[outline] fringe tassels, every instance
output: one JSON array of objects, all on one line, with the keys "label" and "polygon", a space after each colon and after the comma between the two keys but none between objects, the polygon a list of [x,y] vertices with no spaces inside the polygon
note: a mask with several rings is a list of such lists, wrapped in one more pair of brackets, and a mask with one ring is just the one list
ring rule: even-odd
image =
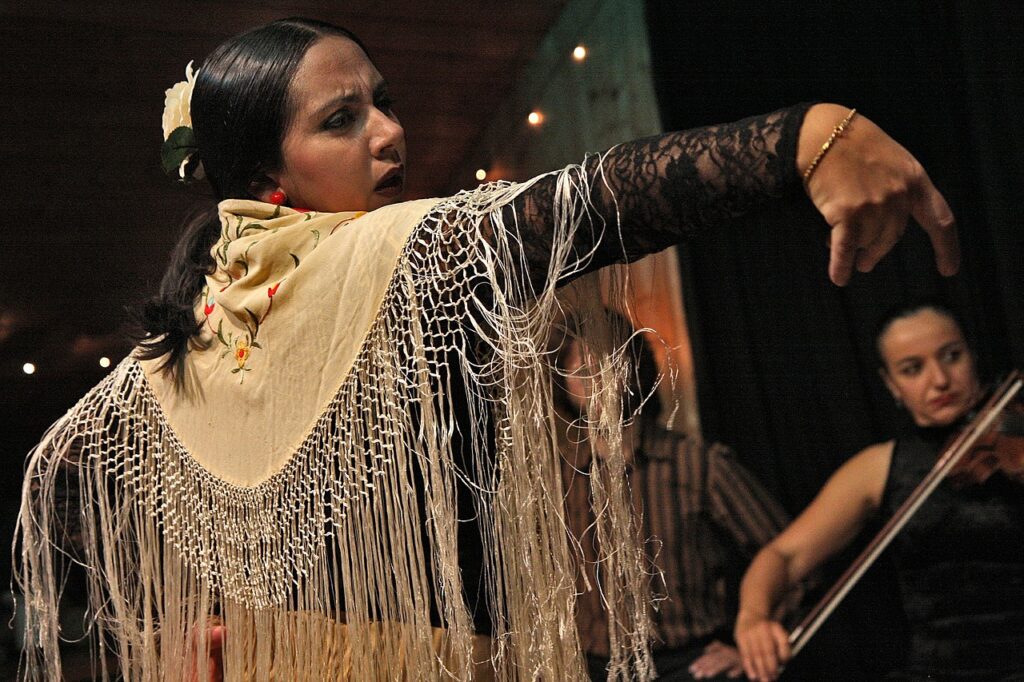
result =
[{"label": "fringe tassels", "polygon": [[[529,185],[491,185],[441,202],[413,232],[381,308],[352,370],[301,446],[282,469],[256,487],[235,487],[204,470],[174,436],[138,362],[129,357],[51,429],[29,459],[19,525],[18,585],[24,594],[30,637],[23,674],[30,679],[60,679],[57,614],[64,577],[72,562],[86,567],[98,678],[136,680],[203,679],[211,625],[224,624],[224,671],[228,680],[454,679],[549,680],[582,679],[586,673],[573,619],[580,554],[566,527],[552,404],[550,326],[564,313],[553,283],[588,264],[573,248],[579,230],[616,229],[593,216],[587,175],[573,166],[560,174],[548,286],[536,292],[522,264],[520,226],[504,223],[502,209]],[[652,674],[647,644],[651,632],[642,549],[625,482],[622,456],[592,463],[604,592],[613,626],[611,679],[645,679]],[[600,313],[598,286],[576,286],[574,295],[595,321],[586,331],[592,349],[602,355],[594,434],[620,443],[622,355]],[[485,556],[483,573],[494,638],[475,636],[468,606],[459,565],[457,486],[473,488]],[[470,467],[453,452],[453,434],[469,423]],[[466,405],[453,403],[455,382],[464,387]],[[456,409],[467,409],[470,419],[459,421]]]}]

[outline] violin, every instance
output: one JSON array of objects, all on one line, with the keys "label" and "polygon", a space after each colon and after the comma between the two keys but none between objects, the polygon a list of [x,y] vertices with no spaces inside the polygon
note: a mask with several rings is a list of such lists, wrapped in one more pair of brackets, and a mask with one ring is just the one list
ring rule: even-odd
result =
[{"label": "violin", "polygon": [[948,476],[949,480],[959,486],[984,483],[993,475],[998,472],[1020,483],[1024,483],[1024,407],[1023,392],[1009,402],[996,417],[991,427],[979,437],[976,443],[953,467]]},{"label": "violin", "polygon": [[984,404],[969,420],[966,426],[947,443],[932,469],[832,587],[789,635],[792,656],[796,656],[873,563],[944,479],[961,486],[983,483],[998,472],[1024,484],[1024,403],[1021,399],[1024,380],[1019,371],[1012,371]]}]

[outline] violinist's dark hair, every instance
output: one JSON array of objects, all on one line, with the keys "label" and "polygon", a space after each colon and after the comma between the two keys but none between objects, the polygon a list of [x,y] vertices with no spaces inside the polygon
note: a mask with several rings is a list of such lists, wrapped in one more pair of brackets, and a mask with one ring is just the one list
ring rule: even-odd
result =
[{"label": "violinist's dark hair", "polygon": [[[287,94],[295,72],[309,48],[324,36],[340,36],[351,40],[367,52],[361,41],[347,29],[316,20],[295,17],[276,21],[235,36],[218,46],[200,66],[191,100],[192,124],[201,163],[216,201],[232,198],[253,199],[252,187],[262,176],[281,167],[283,139],[293,111]],[[160,369],[175,374],[200,329],[193,310],[204,284],[204,277],[216,269],[210,251],[221,229],[215,208],[208,208],[190,216],[185,225],[160,285],[159,293],[132,311],[138,329],[132,334],[142,350],[138,355],[144,359],[165,358]]]},{"label": "violinist's dark hair", "polygon": [[873,335],[875,362],[880,370],[887,371],[886,361],[883,355],[881,345],[882,339],[893,323],[898,320],[905,319],[925,310],[930,310],[943,316],[954,322],[960,330],[971,353],[977,358],[973,341],[968,329],[961,315],[947,302],[943,298],[929,296],[904,301],[890,307],[877,321]]}]

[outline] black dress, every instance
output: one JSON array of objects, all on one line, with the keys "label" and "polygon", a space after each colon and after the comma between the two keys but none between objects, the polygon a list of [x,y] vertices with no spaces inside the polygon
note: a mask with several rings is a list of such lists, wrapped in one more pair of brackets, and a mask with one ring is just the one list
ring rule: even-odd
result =
[{"label": "black dress", "polygon": [[[891,679],[928,680],[1024,680],[1024,486],[998,472],[983,484],[959,486],[944,480],[895,540],[892,549],[898,572],[903,604],[910,626],[910,646],[904,666],[891,675]],[[914,429],[896,441],[882,504],[883,513],[891,515],[933,466],[950,429]]]}]

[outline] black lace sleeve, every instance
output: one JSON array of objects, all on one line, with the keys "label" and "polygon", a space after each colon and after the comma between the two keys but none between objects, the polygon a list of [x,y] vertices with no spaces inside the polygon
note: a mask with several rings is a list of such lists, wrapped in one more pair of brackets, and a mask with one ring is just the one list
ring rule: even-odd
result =
[{"label": "black lace sleeve", "polygon": [[[798,133],[809,104],[803,104],[732,123],[658,135],[618,145],[605,153],[586,158],[581,171],[589,176],[592,203],[599,215],[591,217],[592,228],[579,231],[574,247],[580,255],[595,250],[584,270],[572,272],[574,277],[611,263],[633,260],[662,249],[700,231],[723,222],[773,198],[781,198],[801,187],[795,162]],[[533,281],[538,282],[547,276],[558,175],[547,175],[538,180],[514,202],[510,210],[514,212],[523,231],[522,248]],[[601,225],[614,226],[619,219],[620,230],[602,229]]]}]

